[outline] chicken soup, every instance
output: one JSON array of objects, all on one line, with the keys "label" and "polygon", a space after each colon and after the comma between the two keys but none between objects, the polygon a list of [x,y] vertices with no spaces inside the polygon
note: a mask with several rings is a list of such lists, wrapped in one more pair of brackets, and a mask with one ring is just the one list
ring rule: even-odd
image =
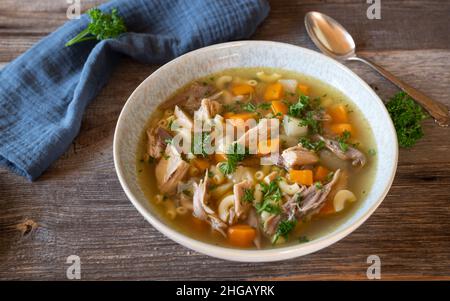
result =
[{"label": "chicken soup", "polygon": [[156,205],[162,218],[176,230],[196,239],[223,246],[242,248],[269,248],[287,244],[303,243],[326,234],[345,221],[363,200],[371,186],[375,166],[376,152],[371,129],[362,115],[349,99],[332,87],[313,78],[285,70],[265,68],[241,68],[228,70],[199,79],[183,87],[159,106],[149,119],[137,151],[137,169],[139,183],[148,199]]}]

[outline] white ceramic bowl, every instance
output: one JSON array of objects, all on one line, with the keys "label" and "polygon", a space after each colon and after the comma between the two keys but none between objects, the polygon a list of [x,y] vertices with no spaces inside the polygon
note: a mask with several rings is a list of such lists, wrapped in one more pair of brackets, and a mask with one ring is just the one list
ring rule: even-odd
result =
[{"label": "white ceramic bowl", "polygon": [[[305,255],[326,247],[340,240],[360,226],[378,207],[388,192],[396,171],[398,151],[396,134],[390,118],[381,100],[367,84],[345,66],[321,54],[304,48],[282,43],[259,41],[240,41],[215,45],[193,51],[177,58],[166,64],[153,73],[139,85],[129,98],[120,114],[114,137],[114,163],[119,180],[127,196],[140,213],[159,231],[180,244],[194,250],[211,256],[234,261],[255,262],[276,261]],[[374,183],[366,198],[354,214],[332,232],[320,238],[307,243],[272,249],[258,250],[246,250],[221,247],[196,240],[174,230],[155,214],[155,208],[145,197],[137,182],[136,161],[136,153],[138,142],[147,120],[157,105],[166,99],[180,87],[200,77],[226,69],[236,67],[271,67],[291,70],[314,77],[333,86],[348,96],[359,108],[372,127],[377,147],[377,163]]]}]

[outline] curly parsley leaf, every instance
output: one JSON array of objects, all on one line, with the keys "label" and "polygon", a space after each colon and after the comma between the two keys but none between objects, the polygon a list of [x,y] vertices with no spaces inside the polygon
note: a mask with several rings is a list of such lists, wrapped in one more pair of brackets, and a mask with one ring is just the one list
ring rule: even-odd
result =
[{"label": "curly parsley leaf", "polygon": [[386,106],[387,109],[392,119],[397,135],[399,146],[407,148],[412,147],[424,134],[421,124],[422,120],[428,117],[428,116],[423,110],[410,96],[403,92],[399,92],[390,99]]},{"label": "curly parsley leaf", "polygon": [[117,8],[113,8],[110,14],[104,13],[98,8],[92,8],[87,13],[90,18],[90,22],[88,27],[66,43],[65,46],[71,46],[77,43],[90,40],[103,40],[107,39],[114,38],[127,31],[127,29],[123,19],[119,16]]},{"label": "curly parsley leaf", "polygon": [[298,100],[298,102],[290,105],[288,109],[288,115],[292,116],[293,117],[301,117],[304,111],[306,111],[309,107],[309,97],[307,96],[301,95]]}]

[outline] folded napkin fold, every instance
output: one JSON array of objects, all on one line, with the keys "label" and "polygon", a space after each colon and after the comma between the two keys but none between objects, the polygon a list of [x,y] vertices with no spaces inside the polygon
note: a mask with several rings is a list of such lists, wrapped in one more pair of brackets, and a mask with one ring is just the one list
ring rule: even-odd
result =
[{"label": "folded napkin fold", "polygon": [[66,42],[85,28],[90,20],[85,14],[78,20],[68,22],[3,68],[0,72],[0,164],[8,167],[31,180],[35,179],[67,149],[79,131],[82,115],[88,103],[95,97],[106,82],[121,56],[126,55],[144,63],[159,64],[188,51],[211,44],[249,37],[270,11],[266,0],[115,0],[100,6],[101,10],[109,13],[112,8],[118,8],[119,14],[125,21],[128,31],[117,38],[101,41],[88,41],[65,47]]}]

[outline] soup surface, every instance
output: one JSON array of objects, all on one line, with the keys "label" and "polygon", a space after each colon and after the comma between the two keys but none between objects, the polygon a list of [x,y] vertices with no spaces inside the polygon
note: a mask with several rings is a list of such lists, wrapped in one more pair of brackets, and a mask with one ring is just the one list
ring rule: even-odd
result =
[{"label": "soup surface", "polygon": [[185,86],[160,105],[149,119],[137,151],[136,166],[140,185],[148,199],[156,207],[160,218],[178,231],[202,241],[235,248],[267,248],[310,241],[326,234],[348,219],[369,191],[374,174],[376,152],[371,129],[357,107],[341,93],[327,84],[312,78],[288,71],[268,68],[243,68],[228,70],[199,79]]}]

